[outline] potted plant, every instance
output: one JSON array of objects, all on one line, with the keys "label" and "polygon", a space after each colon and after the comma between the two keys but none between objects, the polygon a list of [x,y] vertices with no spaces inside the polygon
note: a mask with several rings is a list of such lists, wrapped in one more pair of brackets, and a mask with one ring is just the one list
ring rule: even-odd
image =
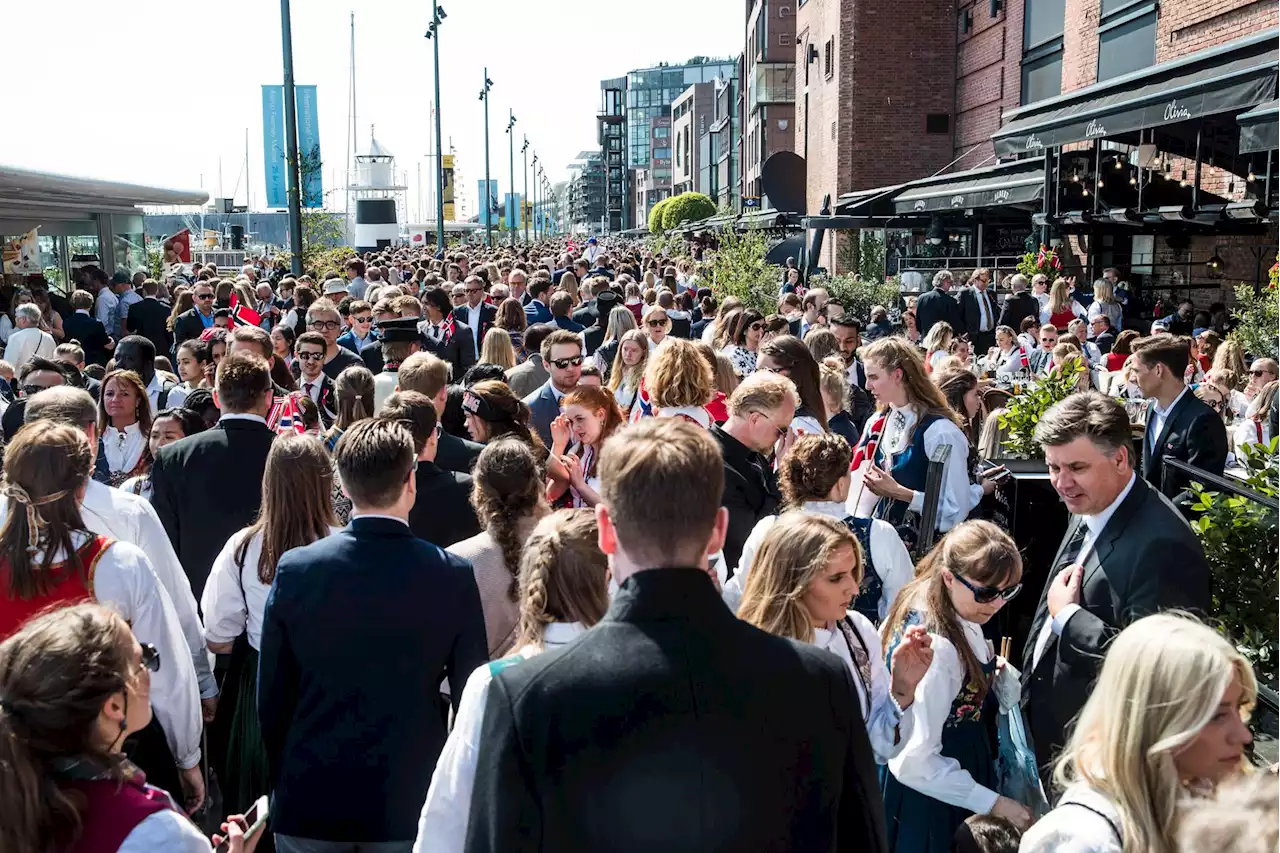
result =
[{"label": "potted plant", "polygon": [[1006,411],[999,418],[999,426],[1006,436],[1001,447],[1010,457],[1000,460],[1014,473],[1045,471],[1043,448],[1035,437],[1035,430],[1040,419],[1049,408],[1078,390],[1078,377],[1086,368],[1083,362],[1077,359],[1069,359],[1062,367],[1051,372],[1048,376],[1038,377],[1026,384],[1015,384],[1014,395],[1005,406]]},{"label": "potted plant", "polygon": [[1052,279],[1061,273],[1063,266],[1058,252],[1041,244],[1037,252],[1027,252],[1017,266],[1017,271],[1030,279],[1038,274],[1045,274]]}]

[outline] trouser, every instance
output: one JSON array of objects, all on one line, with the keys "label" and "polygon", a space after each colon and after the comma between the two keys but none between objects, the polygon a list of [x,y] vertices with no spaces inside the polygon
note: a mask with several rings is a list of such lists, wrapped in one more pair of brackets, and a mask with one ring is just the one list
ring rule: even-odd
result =
[{"label": "trouser", "polygon": [[975,359],[979,356],[985,356],[992,347],[996,345],[994,330],[985,332],[981,331],[974,332],[972,336],[972,348]]},{"label": "trouser", "polygon": [[317,840],[278,834],[274,836],[277,853],[411,853],[415,841],[362,842]]}]

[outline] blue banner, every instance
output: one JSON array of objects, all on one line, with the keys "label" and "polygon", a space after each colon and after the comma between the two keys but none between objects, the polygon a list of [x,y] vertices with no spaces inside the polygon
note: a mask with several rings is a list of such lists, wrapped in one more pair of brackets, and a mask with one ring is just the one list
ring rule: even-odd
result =
[{"label": "blue banner", "polygon": [[489,227],[497,224],[498,217],[502,214],[497,197],[497,180],[493,179],[488,182],[488,188],[485,180],[481,179],[478,183],[478,207],[479,217],[478,222],[482,225]]},{"label": "blue banner", "polygon": [[295,89],[295,101],[297,109],[298,147],[301,165],[302,195],[302,208],[319,208],[323,206],[322,169],[318,120],[316,86],[312,85],[297,85]]},{"label": "blue banner", "polygon": [[266,192],[266,208],[283,208],[288,206],[287,198],[286,163],[284,138],[283,91],[282,86],[263,85],[262,89],[263,115],[264,174]]}]

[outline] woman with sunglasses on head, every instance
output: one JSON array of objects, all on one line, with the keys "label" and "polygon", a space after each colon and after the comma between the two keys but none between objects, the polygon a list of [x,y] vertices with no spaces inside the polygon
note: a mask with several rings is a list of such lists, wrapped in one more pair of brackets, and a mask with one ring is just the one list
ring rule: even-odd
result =
[{"label": "woman with sunglasses on head", "polygon": [[862,550],[854,533],[840,521],[824,515],[792,510],[778,517],[761,543],[737,614],[744,621],[771,634],[809,643],[832,652],[847,665],[877,763],[882,765],[903,749],[913,732],[915,691],[932,660],[931,638],[922,626],[909,628],[892,654],[892,675],[873,622],[850,608],[863,578]]},{"label": "woman with sunglasses on head", "polygon": [[799,338],[789,335],[781,335],[767,342],[760,349],[757,361],[757,370],[766,370],[788,377],[795,385],[799,395],[800,404],[797,408],[790,428],[798,435],[827,433],[828,429],[827,416],[821,390],[819,366],[808,347]]},{"label": "woman with sunglasses on head", "polygon": [[488,694],[496,674],[546,651],[562,648],[603,619],[609,607],[609,565],[598,545],[599,530],[593,511],[586,509],[558,510],[537,523],[524,549],[518,576],[519,615],[511,655],[477,668],[468,679],[450,735],[439,757],[419,822],[415,853],[456,853],[464,848]]},{"label": "woman with sunglasses on head", "polygon": [[152,423],[151,409],[145,385],[137,373],[132,371],[116,370],[106,375],[101,384],[98,405],[98,426],[102,449],[109,472],[108,485],[118,486],[129,478],[142,475],[149,471],[152,459],[148,444]]},{"label": "woman with sunglasses on head", "polygon": [[[1064,792],[1056,807],[1026,832],[1019,848],[1024,853],[1051,853],[1068,850],[1081,853],[1177,853],[1181,848],[1177,843],[1177,829],[1188,803],[1212,795],[1219,784],[1247,773],[1248,763],[1245,752],[1252,739],[1247,720],[1257,698],[1257,685],[1251,665],[1224,636],[1189,616],[1170,612],[1147,616],[1128,625],[1109,645],[1097,683],[1077,719],[1069,742],[1056,763],[1054,785]],[[1274,820],[1268,829],[1274,846]]]},{"label": "woman with sunglasses on head", "polygon": [[764,316],[754,308],[731,312],[719,322],[725,327],[717,330],[717,337],[723,336],[724,344],[720,347],[732,360],[735,368],[744,379],[755,371],[757,363],[757,353],[763,333]]},{"label": "woman with sunglasses on head", "polygon": [[252,525],[233,534],[215,559],[201,598],[206,643],[212,652],[229,655],[237,638],[246,633],[249,649],[234,689],[234,704],[221,703],[217,713],[228,715],[231,722],[223,791],[228,809],[235,811],[249,808],[255,799],[271,787],[256,709],[256,677],[265,605],[280,557],[288,550],[312,543],[338,531],[330,499],[334,478],[333,464],[321,443],[306,435],[282,435],[273,442],[266,461],[260,513]]},{"label": "woman with sunglasses on head", "polygon": [[[42,419],[24,426],[4,449],[3,523],[0,527],[0,638],[9,636],[34,614],[91,599],[112,608],[131,624],[140,641],[154,645],[166,663],[151,688],[159,730],[145,767],[155,784],[183,798],[188,811],[195,811],[204,800],[204,784],[199,766],[202,725],[200,698],[192,658],[172,603],[145,554],[134,545],[89,533],[79,509],[93,466],[93,452],[82,430]],[[166,740],[168,755],[157,758],[165,749],[158,740]]]},{"label": "woman with sunglasses on head", "polygon": [[[639,388],[647,366],[649,351],[647,339],[643,332],[638,329],[632,328],[622,334],[608,376],[608,387],[613,392],[616,402],[623,410],[625,415],[629,418],[638,397]],[[620,310],[630,316],[630,312],[623,308],[615,308],[610,317],[610,328],[613,328],[613,315]]]},{"label": "woman with sunglasses on head", "polygon": [[[124,756],[123,742],[152,723],[151,693],[171,661],[152,645],[137,640],[127,620],[106,605],[79,603],[38,616],[0,646],[0,849],[16,851],[93,851],[207,853],[225,840],[220,835],[208,840],[165,791],[148,783],[146,776]],[[245,839],[243,815],[235,815],[223,824],[228,853],[252,853],[261,834]]]},{"label": "woman with sunglasses on head", "polygon": [[569,474],[569,492],[573,507],[595,507],[599,502],[600,481],[597,470],[601,450],[606,440],[627,422],[609,390],[603,388],[580,385],[560,399],[562,414],[551,423],[553,442],[551,454],[562,462]]},{"label": "woman with sunglasses on head", "polygon": [[965,521],[942,538],[918,566],[915,579],[903,588],[882,624],[881,635],[892,675],[895,650],[913,627],[922,626],[932,636],[933,662],[915,689],[915,725],[901,752],[890,760],[881,781],[890,849],[903,853],[948,853],[955,829],[970,815],[989,813],[1024,827],[1034,818],[1029,808],[995,792],[996,774],[990,727],[994,727],[998,706],[995,689],[997,663],[981,628],[1021,590],[1022,562],[1016,546],[1008,534],[986,521]]}]

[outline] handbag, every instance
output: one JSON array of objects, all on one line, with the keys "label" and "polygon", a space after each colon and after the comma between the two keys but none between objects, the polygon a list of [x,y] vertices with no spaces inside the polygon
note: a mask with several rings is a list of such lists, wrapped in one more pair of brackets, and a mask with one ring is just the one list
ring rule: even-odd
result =
[{"label": "handbag", "polygon": [[1050,810],[1039,777],[1035,755],[1020,707],[1015,703],[1011,708],[998,712],[998,747],[996,759],[997,779],[996,789],[998,793],[1026,806],[1039,818]]}]

